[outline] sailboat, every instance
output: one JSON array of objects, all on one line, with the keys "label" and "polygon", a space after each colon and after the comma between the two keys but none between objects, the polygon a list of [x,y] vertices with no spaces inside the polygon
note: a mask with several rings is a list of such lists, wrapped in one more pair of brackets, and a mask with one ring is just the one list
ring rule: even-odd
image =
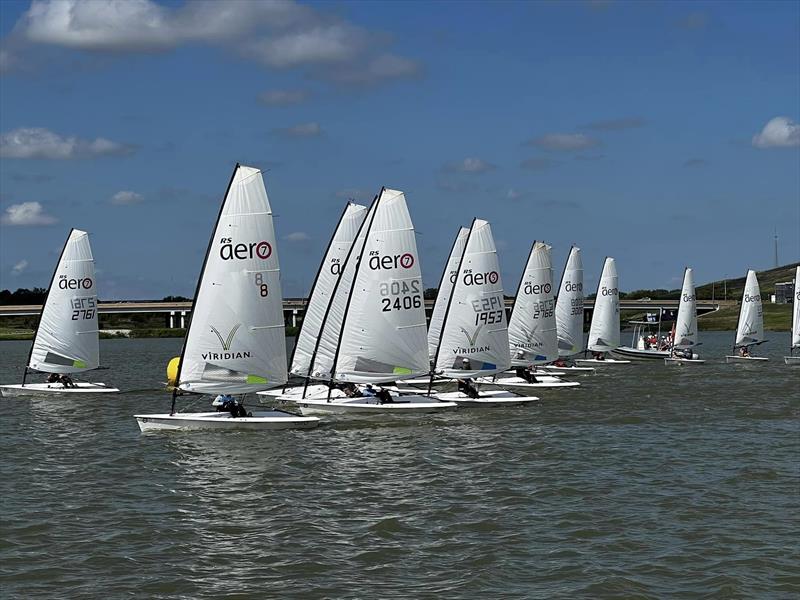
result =
[{"label": "sailboat", "polygon": [[[336,286],[353,245],[368,211],[368,207],[351,202],[347,202],[320,264],[309,294],[309,299],[290,361],[290,374],[307,379],[303,385],[279,388],[258,392],[259,395],[279,397],[283,400],[298,399],[306,395],[328,395],[329,385],[325,383],[311,384],[311,368],[318,339]],[[329,391],[335,397],[343,397],[344,393],[340,389],[336,388]]]},{"label": "sailboat", "polygon": [[706,361],[699,359],[698,355],[693,353],[693,349],[700,344],[698,340],[698,330],[695,289],[692,269],[687,267],[685,270],[675,329],[674,341],[670,356],[664,359],[666,364],[702,364]]},{"label": "sailboat", "polygon": [[428,327],[428,333],[427,337],[429,358],[433,361],[438,348],[441,336],[443,323],[453,288],[458,276],[459,268],[469,234],[471,229],[464,227],[460,227],[455,239],[449,256],[441,277],[430,321]]},{"label": "sailboat", "polygon": [[480,390],[476,399],[461,391],[431,393],[434,375],[448,379],[466,379],[486,377],[505,371],[510,365],[509,342],[504,299],[499,263],[490,225],[486,220],[474,219],[466,239],[442,320],[441,331],[434,355],[433,368],[428,385],[431,396],[444,401],[455,401],[459,406],[484,407],[526,404],[538,398],[520,396],[505,390]]},{"label": "sailboat", "polygon": [[749,348],[768,341],[764,339],[763,312],[760,290],[755,271],[748,270],[742,299],[733,351],[740,349],[740,355],[726,355],[726,362],[768,361],[768,357],[751,356]]},{"label": "sailboat", "polygon": [[192,304],[192,317],[183,343],[170,413],[135,415],[141,431],[162,430],[233,429],[257,430],[299,428],[304,429],[316,427],[320,419],[302,416],[279,410],[257,410],[234,417],[235,409],[228,412],[178,412],[175,407],[178,391],[204,395],[244,395],[284,384],[288,380],[279,263],[271,209],[260,170],[237,163],[225,194],[208,247]]},{"label": "sailboat", "polygon": [[[304,414],[321,413],[358,414],[406,414],[439,412],[456,408],[456,403],[444,402],[417,394],[400,395],[385,388],[370,394],[373,384],[385,384],[401,378],[418,376],[429,372],[422,282],[414,230],[403,192],[383,188],[372,204],[351,247],[328,301],[314,348],[307,356],[306,377],[330,382],[327,393],[304,394],[300,397],[279,397],[296,400]],[[334,396],[334,386],[351,395]],[[356,384],[365,384],[365,389],[356,391]]]},{"label": "sailboat", "polygon": [[[25,367],[21,384],[9,384],[0,386],[0,395],[8,397],[17,396],[41,396],[120,392],[102,383],[80,381],[72,382],[69,376],[99,368],[99,341],[96,282],[93,256],[87,232],[76,229],[71,229],[58,261],[45,299],[40,320]],[[43,383],[27,383],[28,373],[43,373],[56,374],[68,377],[61,382]]]},{"label": "sailboat", "polygon": [[615,259],[611,257],[606,257],[596,291],[594,307],[585,353],[592,352],[595,356],[591,358],[574,359],[576,364],[584,366],[596,366],[630,364],[630,360],[612,358],[607,355],[620,346],[620,316],[618,278]]},{"label": "sailboat", "polygon": [[800,266],[796,267],[793,303],[793,309],[792,328],[790,350],[790,355],[784,358],[785,364],[789,365],[800,366],[800,355],[794,357],[794,349],[800,349]]},{"label": "sailboat", "polygon": [[554,291],[552,279],[551,247],[544,243],[535,241],[532,245],[518,287],[508,326],[508,332],[513,376],[502,376],[496,379],[483,378],[477,379],[479,383],[500,387],[504,389],[523,393],[535,388],[574,387],[581,385],[577,382],[568,382],[551,375],[539,375],[528,371],[537,365],[552,362],[558,355]]}]

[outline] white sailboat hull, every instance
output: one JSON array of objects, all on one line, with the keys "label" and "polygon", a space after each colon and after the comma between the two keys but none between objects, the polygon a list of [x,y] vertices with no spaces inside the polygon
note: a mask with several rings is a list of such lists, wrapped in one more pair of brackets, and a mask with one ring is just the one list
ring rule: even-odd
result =
[{"label": "white sailboat hull", "polygon": [[587,374],[594,373],[595,369],[593,367],[581,366],[570,366],[560,367],[553,365],[545,365],[541,366],[537,366],[537,370],[540,369],[549,373],[550,374],[559,376],[571,373],[578,374],[584,373]]},{"label": "white sailboat hull", "polygon": [[529,396],[520,396],[511,392],[503,390],[480,390],[478,398],[472,398],[461,392],[447,392],[432,394],[432,396],[437,398],[442,401],[454,402],[461,408],[493,408],[517,406],[523,406],[539,400],[539,397]]},{"label": "white sailboat hull", "polygon": [[[307,397],[320,398],[327,398],[329,389],[329,386],[325,384],[314,384],[307,387],[301,385],[297,386],[287,387],[285,390],[279,387],[264,391],[257,392],[257,395],[285,401],[296,401],[303,398],[304,392]],[[330,389],[331,398],[336,398],[345,397],[344,392],[338,388]]]},{"label": "white sailboat hull", "polygon": [[16,384],[0,385],[0,396],[7,397],[38,396],[38,397],[57,396],[80,394],[116,393],[120,391],[119,389],[107,386],[103,383],[76,382],[74,388],[65,388],[62,384],[58,383],[51,384],[43,383],[25,384],[27,385]]},{"label": "white sailboat hull", "polygon": [[690,365],[695,364],[704,364],[706,361],[703,359],[691,359],[674,357],[664,358],[665,365],[678,365],[678,366],[686,364]]},{"label": "white sailboat hull", "polygon": [[601,360],[593,359],[575,359],[575,363],[581,365],[596,365],[600,366],[607,365],[616,365],[631,364],[632,360],[618,359],[609,358]]},{"label": "white sailboat hull", "polygon": [[390,415],[395,416],[437,413],[457,409],[457,404],[453,402],[441,402],[426,396],[414,395],[408,396],[393,396],[393,401],[384,403],[375,397],[337,398],[329,400],[325,398],[307,398],[296,401],[303,415],[314,414]]},{"label": "white sailboat hull", "polygon": [[624,346],[620,346],[611,352],[615,355],[635,360],[650,360],[654,359],[659,360],[670,356],[670,350],[645,350]]},{"label": "white sailboat hull", "polygon": [[726,356],[726,363],[749,362],[762,362],[770,360],[767,357],[755,356],[744,357],[740,356]]},{"label": "white sailboat hull", "polygon": [[320,422],[319,418],[294,415],[285,411],[253,411],[252,416],[244,417],[232,417],[229,413],[219,412],[195,413],[155,414],[134,415],[142,432],[172,430],[176,431],[189,430],[270,430],[293,429],[309,429],[318,426]]},{"label": "white sailboat hull", "polygon": [[784,357],[785,363],[786,365],[795,366],[800,366],[800,356],[786,356]]},{"label": "white sailboat hull", "polygon": [[552,381],[529,382],[523,378],[517,377],[509,377],[494,379],[487,377],[485,378],[479,378],[475,379],[475,383],[488,387],[500,388],[503,390],[513,391],[521,393],[525,393],[530,390],[548,388],[563,388],[576,387],[582,385],[578,382],[558,380]]}]

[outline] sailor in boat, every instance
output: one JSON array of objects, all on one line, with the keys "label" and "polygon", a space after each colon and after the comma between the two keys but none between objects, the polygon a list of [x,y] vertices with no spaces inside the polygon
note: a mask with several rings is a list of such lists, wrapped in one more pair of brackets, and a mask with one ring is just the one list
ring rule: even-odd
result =
[{"label": "sailor in boat", "polygon": [[564,368],[568,366],[564,358],[559,356],[553,363],[553,365],[557,367]]},{"label": "sailor in boat", "polygon": [[605,360],[605,356],[603,352],[595,352],[597,351],[593,352],[593,358],[598,361],[602,361]]},{"label": "sailor in boat", "polygon": [[351,398],[356,397],[360,397],[363,395],[353,383],[349,382],[342,384],[340,389],[344,392],[345,396]]},{"label": "sailor in boat", "polygon": [[529,383],[539,383],[534,373],[527,368],[523,367],[516,367],[515,372],[516,376],[520,378]]},{"label": "sailor in boat", "polygon": [[[472,382],[471,378],[457,378],[458,391],[473,399],[479,397],[479,392]],[[462,358],[462,369],[466,370],[470,370],[470,361],[466,358]]]},{"label": "sailor in boat", "polygon": [[747,346],[741,346],[739,352],[740,352],[740,356],[745,358],[750,357],[750,354],[749,350]]},{"label": "sailor in boat", "polygon": [[63,374],[51,373],[46,380],[48,384],[56,383],[60,384],[65,388],[75,388],[77,387],[69,375]]},{"label": "sailor in boat", "polygon": [[376,397],[377,393],[375,389],[373,388],[372,384],[367,384],[365,388],[361,391],[362,396],[369,397]]},{"label": "sailor in boat", "polygon": [[234,397],[228,394],[219,394],[211,405],[215,406],[218,412],[229,412],[233,418],[251,416],[247,412],[243,405],[238,402]]},{"label": "sailor in boat", "polygon": [[389,391],[382,387],[377,391],[376,396],[381,404],[390,403],[394,402]]}]

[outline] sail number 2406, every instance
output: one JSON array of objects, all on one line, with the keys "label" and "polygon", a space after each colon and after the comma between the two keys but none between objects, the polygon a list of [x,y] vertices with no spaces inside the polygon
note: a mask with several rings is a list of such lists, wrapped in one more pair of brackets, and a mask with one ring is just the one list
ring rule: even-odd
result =
[{"label": "sail number 2406", "polygon": [[404,310],[422,307],[423,301],[420,291],[420,284],[419,280],[414,279],[409,281],[400,281],[384,282],[380,284],[381,303],[383,312],[390,312],[393,310]]}]

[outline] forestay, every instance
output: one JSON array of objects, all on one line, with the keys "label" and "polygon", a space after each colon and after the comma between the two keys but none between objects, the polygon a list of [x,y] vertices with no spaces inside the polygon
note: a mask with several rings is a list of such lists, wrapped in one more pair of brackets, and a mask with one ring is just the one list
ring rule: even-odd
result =
[{"label": "forestay", "polygon": [[800,266],[796,267],[793,307],[792,335],[791,348],[800,348]]},{"label": "forestay", "polygon": [[618,285],[618,276],[614,258],[606,257],[598,285],[587,345],[588,350],[596,352],[610,352],[620,346],[620,319]]},{"label": "forestay", "polygon": [[508,332],[512,366],[526,366],[554,361],[558,355],[555,313],[555,299],[551,258],[551,246],[541,242],[535,242],[532,247],[517,292],[508,328]]},{"label": "forestay", "polygon": [[336,380],[363,383],[379,383],[429,373],[426,337],[426,323],[421,274],[414,230],[403,192],[383,188],[379,197],[366,233],[360,264],[356,265],[355,278],[347,307],[334,370]]},{"label": "forestay", "polygon": [[447,377],[472,377],[489,375],[507,370],[510,365],[509,342],[500,269],[495,245],[489,223],[475,218],[471,228],[443,326],[440,344],[436,354],[435,371]]},{"label": "forestay", "polygon": [[692,269],[687,267],[685,270],[675,329],[675,337],[674,348],[689,348],[698,345],[698,333],[695,289]]},{"label": "forestay", "polygon": [[558,352],[560,356],[569,356],[577,353],[582,350],[584,301],[583,288],[583,271],[580,248],[572,246],[562,277],[556,304],[556,317],[558,341]]},{"label": "forestay", "polygon": [[34,370],[50,373],[75,373],[97,368],[99,364],[99,343],[97,309],[97,298],[94,263],[88,235],[85,231],[72,229],[68,237],[53,275],[27,365]]},{"label": "forestay", "polygon": [[748,346],[764,341],[763,320],[763,312],[759,286],[754,270],[748,270],[740,311],[736,337],[735,347]]},{"label": "forestay", "polygon": [[305,377],[310,375],[312,358],[331,299],[342,269],[360,228],[368,211],[367,207],[352,203],[348,203],[331,240],[329,247],[321,263],[314,286],[312,288],[292,360],[291,373]]},{"label": "forestay", "polygon": [[429,358],[434,359],[440,340],[442,325],[458,270],[461,259],[469,232],[469,228],[461,227],[456,237],[441,279],[428,329],[428,350]]},{"label": "forestay", "polygon": [[209,246],[195,297],[190,325],[184,345],[178,378],[180,388],[187,391],[210,394],[224,393],[241,394],[263,390],[285,383],[287,378],[285,341],[279,266],[271,209],[260,170],[237,165],[227,191]]}]

